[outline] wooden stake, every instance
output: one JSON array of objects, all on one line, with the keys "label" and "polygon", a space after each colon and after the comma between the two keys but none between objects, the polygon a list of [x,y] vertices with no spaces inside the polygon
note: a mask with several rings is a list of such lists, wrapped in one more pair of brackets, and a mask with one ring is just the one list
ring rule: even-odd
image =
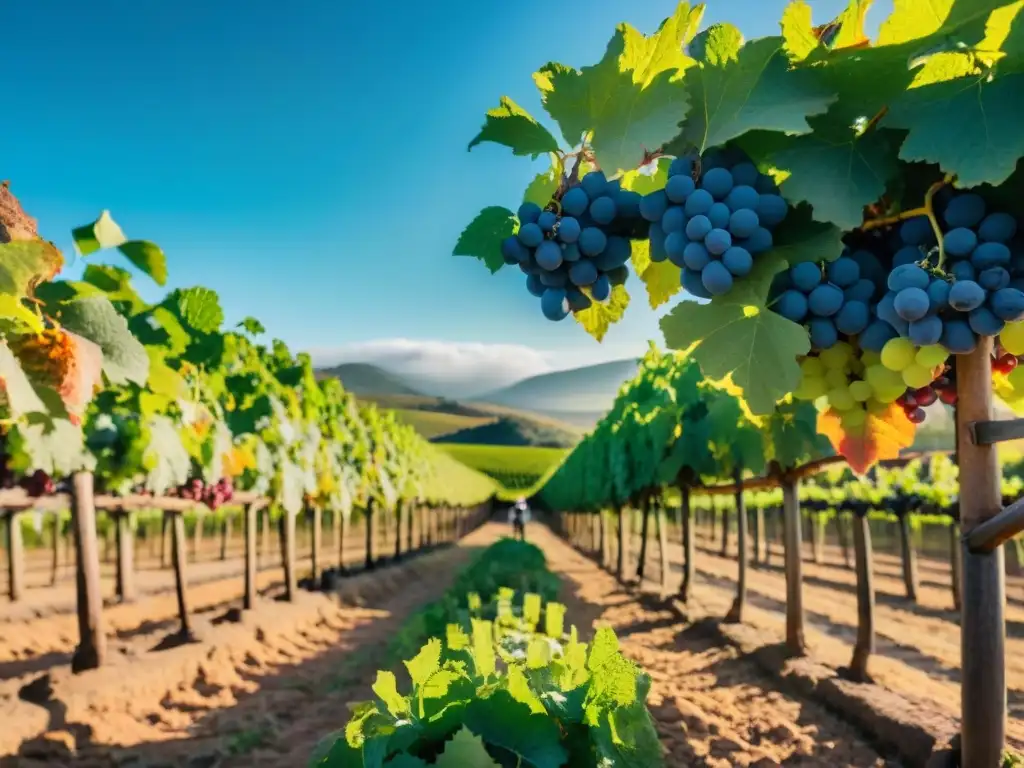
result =
[{"label": "wooden stake", "polygon": [[250,504],[245,507],[244,516],[244,534],[245,538],[244,547],[245,568],[244,581],[243,610],[251,610],[255,607],[256,599],[256,583],[257,535],[258,511],[255,504]]},{"label": "wooden stake", "polygon": [[8,590],[10,602],[16,602],[21,600],[24,594],[24,547],[20,516],[20,513],[11,511],[7,516],[6,532],[7,536],[8,565]]},{"label": "wooden stake", "polygon": [[115,518],[117,546],[116,593],[120,602],[130,602],[135,600],[137,596],[135,578],[133,533],[130,513],[122,511],[116,514]]},{"label": "wooden stake", "polygon": [[96,515],[93,498],[93,475],[89,472],[78,472],[72,478],[72,509],[76,556],[77,613],[80,639],[72,660],[73,673],[101,667],[106,659],[106,639],[103,626],[99,550],[96,528]]},{"label": "wooden stake", "polygon": [[801,655],[805,652],[804,623],[804,611],[802,601],[802,544],[801,517],[798,492],[799,480],[787,478],[782,483],[783,493],[784,527],[785,544],[784,548],[787,598],[786,605],[786,644],[791,653]]},{"label": "wooden stake", "polygon": [[174,513],[172,524],[172,558],[175,575],[176,594],[180,626],[178,634],[183,641],[192,641],[194,637],[191,624],[188,590],[186,527],[183,513]]},{"label": "wooden stake", "polygon": [[[1005,673],[1005,585],[1003,548],[999,547],[992,553],[976,554],[963,547],[963,563],[961,692],[962,714],[961,767],[966,768],[989,768],[1000,764],[1005,741],[1007,700]],[[955,357],[958,400],[956,411],[959,468],[961,529],[965,538],[976,526],[999,513],[1001,508],[999,456],[994,445],[975,445],[972,440],[971,423],[991,420],[993,390],[991,365],[993,342],[992,337],[980,337],[975,352]]]}]

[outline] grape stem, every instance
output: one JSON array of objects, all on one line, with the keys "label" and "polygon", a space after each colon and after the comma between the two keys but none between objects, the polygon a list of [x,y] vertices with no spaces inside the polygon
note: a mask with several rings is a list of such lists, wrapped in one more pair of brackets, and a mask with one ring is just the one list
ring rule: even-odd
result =
[{"label": "grape stem", "polygon": [[934,212],[933,201],[934,195],[944,186],[952,183],[954,176],[948,173],[942,181],[936,182],[931,185],[925,195],[924,205],[930,222],[938,244],[939,251],[937,265],[937,269],[942,270],[945,258],[945,254],[943,236],[937,219]]},{"label": "grape stem", "polygon": [[886,116],[889,110],[889,106],[883,106],[882,109],[867,122],[860,134],[862,136],[877,126],[880,121]]}]

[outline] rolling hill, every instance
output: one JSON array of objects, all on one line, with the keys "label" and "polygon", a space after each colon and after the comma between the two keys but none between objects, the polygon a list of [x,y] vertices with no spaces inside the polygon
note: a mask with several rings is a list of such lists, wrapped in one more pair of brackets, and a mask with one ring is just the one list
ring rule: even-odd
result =
[{"label": "rolling hill", "polygon": [[480,395],[470,401],[496,404],[547,415],[564,420],[568,414],[587,417],[590,426],[610,408],[621,385],[637,371],[638,359],[632,358],[534,376],[507,387]]},{"label": "rolling hill", "polygon": [[317,378],[339,378],[346,390],[358,396],[375,395],[394,395],[421,396],[419,392],[397,376],[375,365],[362,363],[345,363],[317,371]]},{"label": "rolling hill", "polygon": [[515,446],[532,446],[548,448],[570,448],[578,442],[580,435],[554,424],[541,422],[525,417],[502,416],[490,422],[462,429],[456,432],[435,437],[435,442],[447,444],[459,443],[464,444]]}]

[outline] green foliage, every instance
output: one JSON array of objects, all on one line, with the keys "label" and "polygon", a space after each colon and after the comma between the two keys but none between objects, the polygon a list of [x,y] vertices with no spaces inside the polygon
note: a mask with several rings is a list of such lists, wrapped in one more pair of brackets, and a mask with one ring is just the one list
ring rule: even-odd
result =
[{"label": "green foliage", "polygon": [[438,447],[465,465],[485,474],[497,482],[506,495],[526,495],[549,475],[565,457],[567,452],[563,449],[526,446],[504,446],[439,443]]},{"label": "green foliage", "polygon": [[[536,768],[600,765],[630,765],[656,767],[664,765],[660,745],[645,703],[651,680],[620,653],[613,630],[600,628],[590,645],[579,642],[575,627],[563,635],[564,605],[543,602],[539,594],[524,593],[521,608],[514,606],[516,590],[501,585],[489,607],[470,597],[465,610],[451,616],[442,631],[421,645],[404,664],[409,683],[401,687],[392,671],[379,671],[373,689],[375,700],[352,705],[352,716],[345,727],[321,741],[309,765],[327,768],[361,768],[365,766],[532,766]],[[544,567],[541,553],[508,539],[492,546],[484,555],[508,562],[519,554],[529,571],[554,578]],[[464,584],[482,567],[479,560],[464,573]]]}]

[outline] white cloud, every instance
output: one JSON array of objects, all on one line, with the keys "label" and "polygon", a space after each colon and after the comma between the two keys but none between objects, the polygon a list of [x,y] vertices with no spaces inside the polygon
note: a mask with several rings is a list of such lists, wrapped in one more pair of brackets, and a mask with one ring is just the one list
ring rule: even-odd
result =
[{"label": "white cloud", "polygon": [[347,362],[371,363],[408,378],[410,383],[427,391],[462,396],[504,386],[524,378],[554,370],[555,354],[537,350],[524,345],[459,342],[394,338],[354,343],[335,348],[308,350],[316,365],[325,366]]}]

